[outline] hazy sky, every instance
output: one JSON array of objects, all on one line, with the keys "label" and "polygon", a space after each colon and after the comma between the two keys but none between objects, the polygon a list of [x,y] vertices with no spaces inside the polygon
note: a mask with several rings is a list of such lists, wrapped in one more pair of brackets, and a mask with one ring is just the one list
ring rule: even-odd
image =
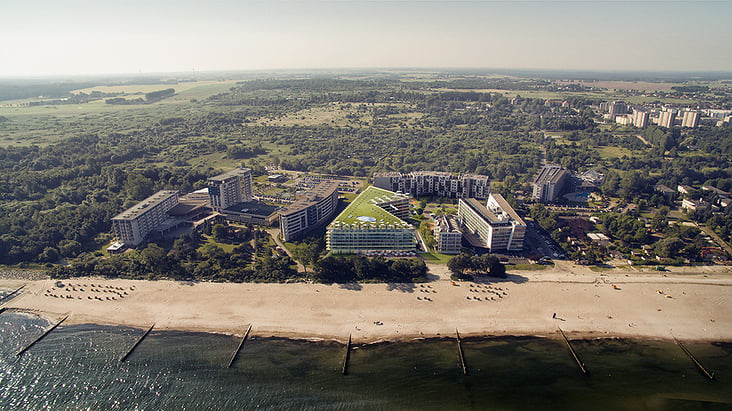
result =
[{"label": "hazy sky", "polygon": [[732,70],[732,1],[513,1],[353,1],[117,0],[0,0],[0,75],[22,75],[121,73],[252,69],[363,68],[382,67],[576,69],[615,70]]}]

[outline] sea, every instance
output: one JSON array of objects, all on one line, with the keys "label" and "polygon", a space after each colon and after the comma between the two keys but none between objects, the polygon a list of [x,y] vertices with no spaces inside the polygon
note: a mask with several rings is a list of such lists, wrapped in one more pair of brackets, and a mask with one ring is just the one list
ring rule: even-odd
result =
[{"label": "sea", "polygon": [[256,337],[256,325],[230,368],[226,368],[241,339],[232,335],[153,330],[123,363],[119,360],[146,330],[126,327],[62,324],[20,356],[16,355],[52,324],[46,319],[27,313],[7,311],[0,314],[0,410],[227,410],[273,409],[280,410],[590,410],[687,410],[732,409],[732,343],[686,342],[686,347],[716,376],[712,381],[703,376],[679,347],[670,341],[615,339],[572,340],[572,345],[590,374],[583,376],[563,340],[533,337],[497,337],[463,338],[462,345],[468,375],[463,375],[455,337],[353,345],[346,375],[342,373],[345,345],[334,341],[314,341]]}]

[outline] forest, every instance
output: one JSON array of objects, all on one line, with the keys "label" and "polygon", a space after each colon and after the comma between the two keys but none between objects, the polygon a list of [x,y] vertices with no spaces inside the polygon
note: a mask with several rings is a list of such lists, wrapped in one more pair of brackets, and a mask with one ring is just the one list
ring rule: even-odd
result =
[{"label": "forest", "polygon": [[[457,78],[407,81],[398,77],[355,79],[336,76],[305,79],[277,78],[240,81],[227,90],[185,100],[171,100],[169,88],[148,97],[160,101],[140,107],[108,107],[100,114],[95,112],[71,117],[44,115],[26,121],[21,112],[0,109],[0,264],[50,264],[91,261],[103,271],[103,260],[125,265],[130,273],[156,273],[153,259],[142,255],[109,258],[102,251],[112,238],[110,218],[159,189],[175,189],[185,193],[205,186],[206,178],[238,165],[251,166],[260,175],[268,165],[301,171],[366,177],[377,171],[434,170],[488,174],[495,188],[510,194],[514,190],[525,190],[544,160],[581,172],[592,167],[606,174],[601,193],[631,201],[661,202],[653,196],[655,184],[712,184],[723,190],[732,190],[732,131],[729,126],[684,130],[653,127],[643,130],[600,124],[594,105],[603,99],[583,92],[565,91],[563,105],[548,105],[545,98],[521,96],[522,92],[552,89],[554,83],[546,80]],[[212,250],[205,263],[171,276],[214,278],[214,271],[225,278],[251,280],[255,274],[229,272],[229,266]],[[700,213],[692,217],[711,226],[726,240],[732,233],[732,216],[729,210],[723,213]],[[43,144],[22,144],[24,135],[43,135]],[[181,254],[180,245],[166,247],[166,259]],[[323,268],[314,274],[335,281]],[[281,278],[291,277],[285,268]]]}]

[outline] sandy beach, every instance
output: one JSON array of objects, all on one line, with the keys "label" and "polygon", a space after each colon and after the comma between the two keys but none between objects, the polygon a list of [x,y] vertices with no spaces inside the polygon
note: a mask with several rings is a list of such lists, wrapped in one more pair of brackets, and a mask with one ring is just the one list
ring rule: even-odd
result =
[{"label": "sandy beach", "polygon": [[0,279],[0,288],[13,289],[25,284],[24,292],[1,306],[9,309],[30,310],[55,321],[70,312],[67,323],[89,323],[147,328],[154,322],[157,329],[242,334],[251,322],[253,335],[345,340],[351,333],[355,342],[368,342],[454,335],[456,328],[463,335],[523,335],[556,336],[558,327],[574,337],[628,337],[669,339],[672,335],[685,340],[732,341],[732,317],[729,306],[732,277],[732,267],[673,268],[667,273],[615,269],[599,272],[560,261],[554,268],[542,271],[510,271],[507,280],[487,279],[483,282],[451,282],[445,266],[429,264],[434,281],[423,284],[253,284],[192,283],[168,281],[109,280],[94,278],[63,279],[64,288],[55,287],[55,280]]}]

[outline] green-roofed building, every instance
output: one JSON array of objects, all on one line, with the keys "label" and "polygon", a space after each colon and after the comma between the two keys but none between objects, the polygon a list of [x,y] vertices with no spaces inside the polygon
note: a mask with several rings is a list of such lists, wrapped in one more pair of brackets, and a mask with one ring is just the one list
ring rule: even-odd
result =
[{"label": "green-roofed building", "polygon": [[332,222],[327,226],[326,241],[328,250],[334,253],[361,253],[371,251],[414,251],[416,247],[415,227],[401,219],[408,217],[410,212],[410,196],[370,186],[365,190]]}]

